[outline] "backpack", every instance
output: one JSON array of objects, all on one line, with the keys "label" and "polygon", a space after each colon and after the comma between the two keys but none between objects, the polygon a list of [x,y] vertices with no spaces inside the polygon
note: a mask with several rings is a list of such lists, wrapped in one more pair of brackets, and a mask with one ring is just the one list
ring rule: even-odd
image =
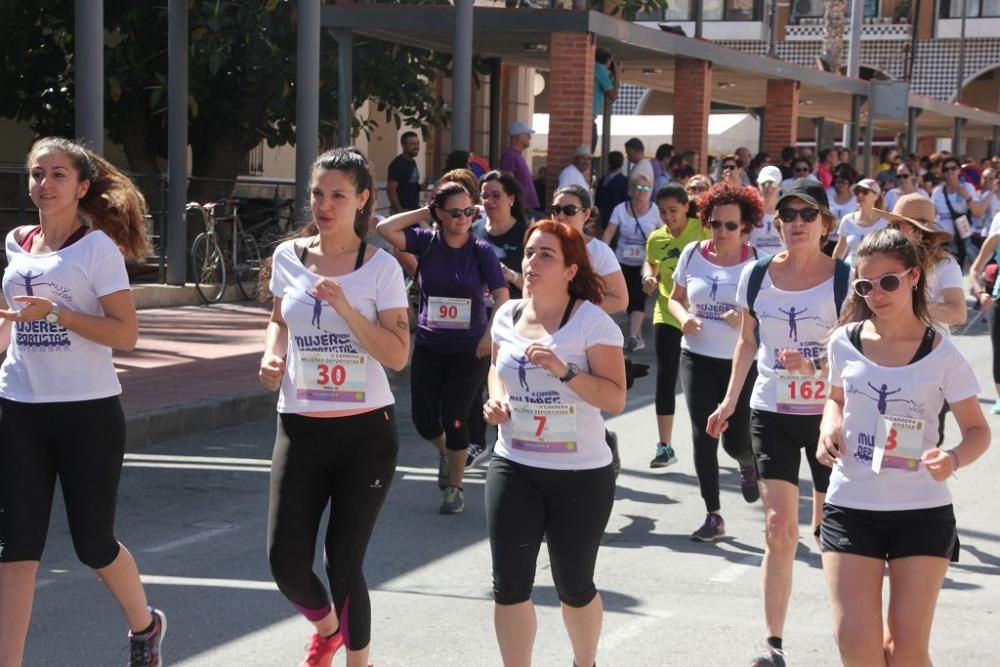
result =
[{"label": "backpack", "polygon": [[[759,260],[754,264],[749,277],[747,289],[747,307],[750,314],[757,320],[754,305],[773,256],[769,256]],[[850,266],[842,260],[836,259],[834,278],[834,298],[836,311],[839,315],[844,301],[848,292],[848,287],[851,270]],[[759,343],[759,321],[755,326],[755,334]]]}]

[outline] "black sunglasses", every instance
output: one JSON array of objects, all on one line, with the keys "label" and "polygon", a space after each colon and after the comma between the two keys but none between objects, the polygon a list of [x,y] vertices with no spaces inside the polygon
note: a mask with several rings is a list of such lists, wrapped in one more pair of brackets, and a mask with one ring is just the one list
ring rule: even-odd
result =
[{"label": "black sunglasses", "polygon": [[450,217],[454,218],[458,218],[463,216],[467,217],[471,217],[475,215],[477,210],[475,207],[467,207],[463,209],[458,208],[448,209],[443,209]]},{"label": "black sunglasses", "polygon": [[583,210],[583,208],[572,205],[568,205],[562,206],[554,205],[549,208],[549,213],[554,216],[562,214],[568,217],[574,216],[578,212]]},{"label": "black sunglasses", "polygon": [[901,272],[885,274],[874,280],[864,278],[860,278],[853,281],[853,289],[857,295],[863,298],[870,296],[874,291],[876,282],[881,290],[888,293],[896,291],[901,286],[901,278],[909,273],[912,269],[908,269]]},{"label": "black sunglasses", "polygon": [[737,167],[737,165],[730,163],[726,164],[725,163],[722,167],[723,170],[735,170]]},{"label": "black sunglasses", "polygon": [[785,223],[793,223],[797,216],[804,222],[809,223],[813,222],[819,217],[820,213],[819,209],[813,208],[804,208],[798,209],[791,207],[783,207],[777,211],[778,216],[781,221]]},{"label": "black sunglasses", "polygon": [[811,170],[807,167],[798,167],[793,170],[795,174],[796,173],[807,173]]},{"label": "black sunglasses", "polygon": [[740,223],[731,221],[724,222],[716,219],[708,220],[708,225],[714,230],[718,230],[724,226],[728,231],[736,231],[740,227]]},{"label": "black sunglasses", "polygon": [[904,180],[908,180],[911,176],[910,174],[906,173],[900,173],[896,176],[900,179]]},{"label": "black sunglasses", "polygon": [[960,167],[955,165],[951,165],[953,166],[945,167],[942,171],[949,172],[956,171],[960,170]]}]

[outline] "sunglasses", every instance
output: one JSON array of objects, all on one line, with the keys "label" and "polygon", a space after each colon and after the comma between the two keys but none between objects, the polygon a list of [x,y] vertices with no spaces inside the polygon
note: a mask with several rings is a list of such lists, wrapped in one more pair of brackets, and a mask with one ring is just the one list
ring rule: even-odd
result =
[{"label": "sunglasses", "polygon": [[794,169],[794,173],[807,173],[810,171],[808,167],[799,167],[801,168],[796,168]]},{"label": "sunglasses", "polygon": [[640,184],[636,184],[632,186],[636,191],[641,192],[652,192],[652,186],[648,185]]},{"label": "sunglasses", "polygon": [[953,166],[945,167],[942,171],[948,172],[957,171],[961,170],[959,166],[951,165]]},{"label": "sunglasses", "polygon": [[910,174],[902,173],[898,174],[897,173],[897,177],[902,180],[908,180],[911,176]]},{"label": "sunglasses", "polygon": [[724,164],[722,167],[723,170],[734,170],[738,167],[734,164]]},{"label": "sunglasses", "polygon": [[901,272],[884,274],[875,280],[860,278],[853,281],[853,288],[855,293],[859,296],[863,298],[870,296],[874,292],[876,284],[884,292],[888,293],[896,291],[901,286],[901,278],[910,273],[911,269],[907,269]]},{"label": "sunglasses", "polygon": [[724,222],[716,219],[708,220],[708,225],[714,230],[719,230],[724,226],[726,230],[731,231],[736,231],[740,227],[740,223],[731,221]]},{"label": "sunglasses", "polygon": [[798,217],[804,222],[809,223],[813,222],[819,217],[820,213],[819,209],[813,208],[806,208],[798,209],[790,207],[783,207],[777,211],[777,215],[782,222],[791,224]]},{"label": "sunglasses", "polygon": [[691,186],[686,189],[688,193],[699,193],[704,192],[708,190],[708,186]]},{"label": "sunglasses", "polygon": [[466,217],[473,217],[476,213],[476,207],[468,207],[463,209],[458,208],[448,209],[443,209],[449,216],[453,218]]},{"label": "sunglasses", "polygon": [[585,210],[575,205],[568,205],[562,206],[554,205],[549,208],[549,213],[554,216],[557,216],[561,214],[570,217],[576,215],[580,211]]},{"label": "sunglasses", "polygon": [[839,178],[834,181],[836,183],[834,184],[839,184],[843,185],[850,184],[851,180],[843,178]]}]

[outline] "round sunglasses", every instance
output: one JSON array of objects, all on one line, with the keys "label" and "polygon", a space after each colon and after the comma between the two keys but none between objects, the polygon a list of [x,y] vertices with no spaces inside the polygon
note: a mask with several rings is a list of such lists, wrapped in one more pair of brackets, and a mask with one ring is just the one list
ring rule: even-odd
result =
[{"label": "round sunglasses", "polygon": [[708,225],[714,230],[718,230],[724,227],[729,231],[736,231],[740,227],[740,223],[731,221],[724,222],[716,219],[708,220]]},{"label": "round sunglasses", "polygon": [[809,223],[813,222],[819,217],[820,213],[819,209],[813,208],[806,208],[798,209],[791,207],[783,207],[777,211],[778,218],[785,223],[793,223],[797,216],[804,222]]},{"label": "round sunglasses", "polygon": [[562,206],[554,205],[549,208],[549,213],[554,216],[562,214],[568,217],[574,216],[580,211],[584,210],[584,209],[575,205],[566,205]]},{"label": "round sunglasses", "polygon": [[910,273],[911,269],[907,269],[901,272],[884,274],[876,279],[859,278],[853,281],[852,285],[855,293],[860,297],[865,298],[872,295],[877,284],[880,290],[887,293],[893,292],[899,289],[902,277]]},{"label": "round sunglasses", "polygon": [[473,217],[477,211],[475,207],[467,207],[463,209],[457,208],[447,209],[443,209],[451,218],[468,217]]}]

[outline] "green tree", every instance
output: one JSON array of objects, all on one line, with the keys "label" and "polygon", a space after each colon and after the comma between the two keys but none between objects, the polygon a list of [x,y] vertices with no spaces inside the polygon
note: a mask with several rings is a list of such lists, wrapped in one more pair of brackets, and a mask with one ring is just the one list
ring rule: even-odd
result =
[{"label": "green tree", "polygon": [[[290,0],[189,0],[189,140],[192,153],[192,177],[204,179],[234,180],[248,151],[264,140],[272,146],[294,143],[297,4]],[[105,81],[106,127],[112,140],[122,145],[132,172],[159,176],[166,149],[167,60],[167,16],[165,3],[105,0]],[[0,115],[28,123],[39,134],[72,134],[74,120],[73,3],[63,0],[37,0],[31,3],[1,0],[0,23],[5,28],[0,53]],[[444,123],[447,117],[432,87],[428,84],[447,60],[428,52],[356,37],[354,45],[354,105],[375,97],[388,122],[405,122],[421,127]],[[321,119],[336,119],[337,47],[324,30],[321,54]],[[213,199],[220,186],[195,180],[188,192],[191,199]],[[322,140],[328,144],[336,134],[335,120],[328,120],[321,125]],[[355,132],[368,129],[358,125]]]}]

